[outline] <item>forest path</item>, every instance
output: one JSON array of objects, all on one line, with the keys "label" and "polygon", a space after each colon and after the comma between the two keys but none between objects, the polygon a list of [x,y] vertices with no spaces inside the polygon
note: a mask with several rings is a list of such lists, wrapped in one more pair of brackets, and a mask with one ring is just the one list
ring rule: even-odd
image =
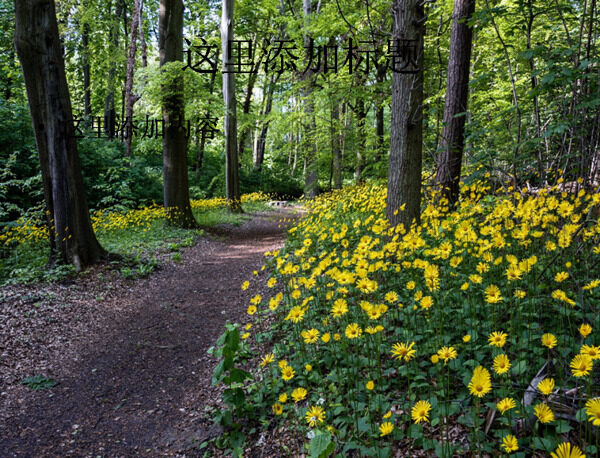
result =
[{"label": "forest path", "polygon": [[[181,263],[168,261],[146,279],[125,280],[112,269],[85,275],[64,285],[8,287],[0,290],[0,457],[58,457],[175,456],[191,455],[201,442],[216,433],[204,411],[206,405],[215,401],[215,390],[210,383],[215,360],[206,352],[222,332],[226,321],[245,322],[249,298],[257,291],[242,291],[239,285],[263,265],[264,252],[283,246],[286,230],[280,219],[297,217],[291,209],[257,214],[239,227],[222,226],[212,232],[218,234],[199,239],[194,246],[183,250]],[[40,373],[57,381],[58,385],[49,389],[34,391],[20,384],[23,378]]]}]

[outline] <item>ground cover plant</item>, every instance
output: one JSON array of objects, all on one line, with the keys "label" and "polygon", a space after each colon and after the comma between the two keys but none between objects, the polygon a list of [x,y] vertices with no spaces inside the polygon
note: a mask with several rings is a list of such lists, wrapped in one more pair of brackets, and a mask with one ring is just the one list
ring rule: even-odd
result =
[{"label": "ground cover plant", "polygon": [[[102,209],[92,212],[91,217],[94,230],[101,244],[111,252],[134,258],[135,267],[124,267],[125,275],[143,276],[152,271],[153,261],[144,259],[152,256],[156,250],[165,247],[175,252],[178,245],[185,245],[191,242],[190,236],[199,235],[203,231],[182,229],[165,225],[165,212],[164,207],[154,204],[135,209],[127,210]],[[0,281],[21,283],[29,281],[57,279],[74,272],[73,266],[58,266],[50,270],[44,269],[48,259],[47,227],[35,219],[22,217],[13,224],[4,228],[0,233]],[[201,227],[209,227],[218,224],[239,224],[247,217],[242,214],[234,215],[227,211],[225,198],[193,199],[191,205],[196,220]],[[241,199],[244,209],[249,212],[268,209],[266,202],[270,196],[260,192],[243,194]],[[179,253],[173,253],[175,260]]]},{"label": "ground cover plant", "polygon": [[[265,281],[273,294],[254,296],[246,311],[254,322],[242,330],[230,326],[218,344],[216,356],[222,358],[214,383],[225,380],[225,400],[232,414],[218,417],[240,452],[241,417],[261,419],[264,430],[271,422],[293,428],[294,434],[307,437],[306,446],[312,456],[357,453],[366,456],[390,456],[397,452],[416,457],[426,453],[444,457],[490,455],[573,457],[597,456],[600,424],[599,342],[600,316],[600,225],[597,218],[600,193],[579,189],[566,193],[556,187],[531,194],[524,191],[493,192],[485,179],[472,180],[463,186],[458,209],[446,214],[430,195],[418,226],[389,228],[385,215],[385,186],[365,185],[327,194],[307,203],[309,215],[290,230],[285,248],[266,254],[267,276],[255,276],[241,286],[244,290]],[[238,368],[241,357],[253,348],[255,365],[247,372]]]}]

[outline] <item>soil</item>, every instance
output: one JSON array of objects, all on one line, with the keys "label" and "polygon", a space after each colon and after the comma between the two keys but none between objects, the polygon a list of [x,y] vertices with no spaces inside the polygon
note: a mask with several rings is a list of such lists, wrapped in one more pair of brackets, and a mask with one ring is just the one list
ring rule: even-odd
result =
[{"label": "soil", "polygon": [[[252,278],[255,270],[262,276],[263,253],[284,245],[285,227],[280,218],[296,218],[293,210],[283,209],[277,212],[257,213],[239,227],[224,225],[213,229],[207,237],[199,238],[192,247],[182,249],[180,262],[172,262],[169,252],[162,255],[160,268],[145,279],[126,280],[110,265],[98,266],[72,280],[46,285],[15,286],[0,288],[0,457],[53,457],[202,456],[201,443],[219,434],[206,407],[217,405],[218,392],[210,383],[216,360],[206,352],[223,331],[226,321],[245,323],[249,321],[246,311],[250,298],[257,292],[256,288],[241,291],[241,282]],[[42,375],[59,383],[55,387],[35,391],[21,384],[25,377]],[[257,446],[248,453],[254,456],[280,456],[273,442],[270,446]]]}]

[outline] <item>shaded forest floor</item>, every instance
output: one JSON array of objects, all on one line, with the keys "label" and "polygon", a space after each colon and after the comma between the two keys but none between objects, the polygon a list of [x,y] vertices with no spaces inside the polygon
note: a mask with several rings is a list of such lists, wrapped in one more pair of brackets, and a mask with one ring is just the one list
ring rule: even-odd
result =
[{"label": "shaded forest floor", "polygon": [[[160,260],[160,268],[145,279],[126,280],[113,268],[100,266],[73,280],[47,285],[7,287],[0,289],[0,448],[2,456],[112,457],[117,456],[197,456],[200,443],[219,434],[205,408],[215,405],[217,395],[210,383],[216,361],[206,352],[222,332],[226,321],[245,323],[250,291],[242,291],[239,286],[263,265],[263,253],[283,246],[286,226],[278,222],[282,217],[296,218],[294,210],[285,209],[278,212],[257,213],[239,227],[225,225],[214,228],[208,236],[197,240],[194,246],[184,249],[179,263],[174,263],[166,253]],[[59,383],[55,387],[35,391],[21,384],[24,378],[41,374]]]}]

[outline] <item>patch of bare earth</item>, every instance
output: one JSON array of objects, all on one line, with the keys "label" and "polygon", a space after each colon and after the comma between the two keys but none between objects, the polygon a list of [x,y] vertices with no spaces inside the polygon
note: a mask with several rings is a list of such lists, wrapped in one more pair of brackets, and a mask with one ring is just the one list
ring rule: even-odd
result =
[{"label": "patch of bare earth", "polygon": [[[245,322],[249,297],[257,291],[241,291],[239,285],[263,265],[263,253],[283,245],[285,232],[278,219],[293,216],[289,209],[278,213],[258,213],[240,227],[223,226],[213,231],[213,235],[198,240],[194,246],[183,250],[180,263],[174,263],[165,255],[159,270],[144,279],[126,280],[107,266],[98,267],[72,281],[55,284],[0,288],[0,453],[1,457],[194,456],[202,454],[197,445],[219,433],[205,411],[206,405],[216,405],[217,391],[209,384],[216,361],[206,353],[221,333],[226,321]],[[59,383],[50,389],[35,391],[19,383],[27,376],[45,375]],[[281,454],[277,439],[266,437],[266,446],[253,447],[252,456],[277,456]]]}]

